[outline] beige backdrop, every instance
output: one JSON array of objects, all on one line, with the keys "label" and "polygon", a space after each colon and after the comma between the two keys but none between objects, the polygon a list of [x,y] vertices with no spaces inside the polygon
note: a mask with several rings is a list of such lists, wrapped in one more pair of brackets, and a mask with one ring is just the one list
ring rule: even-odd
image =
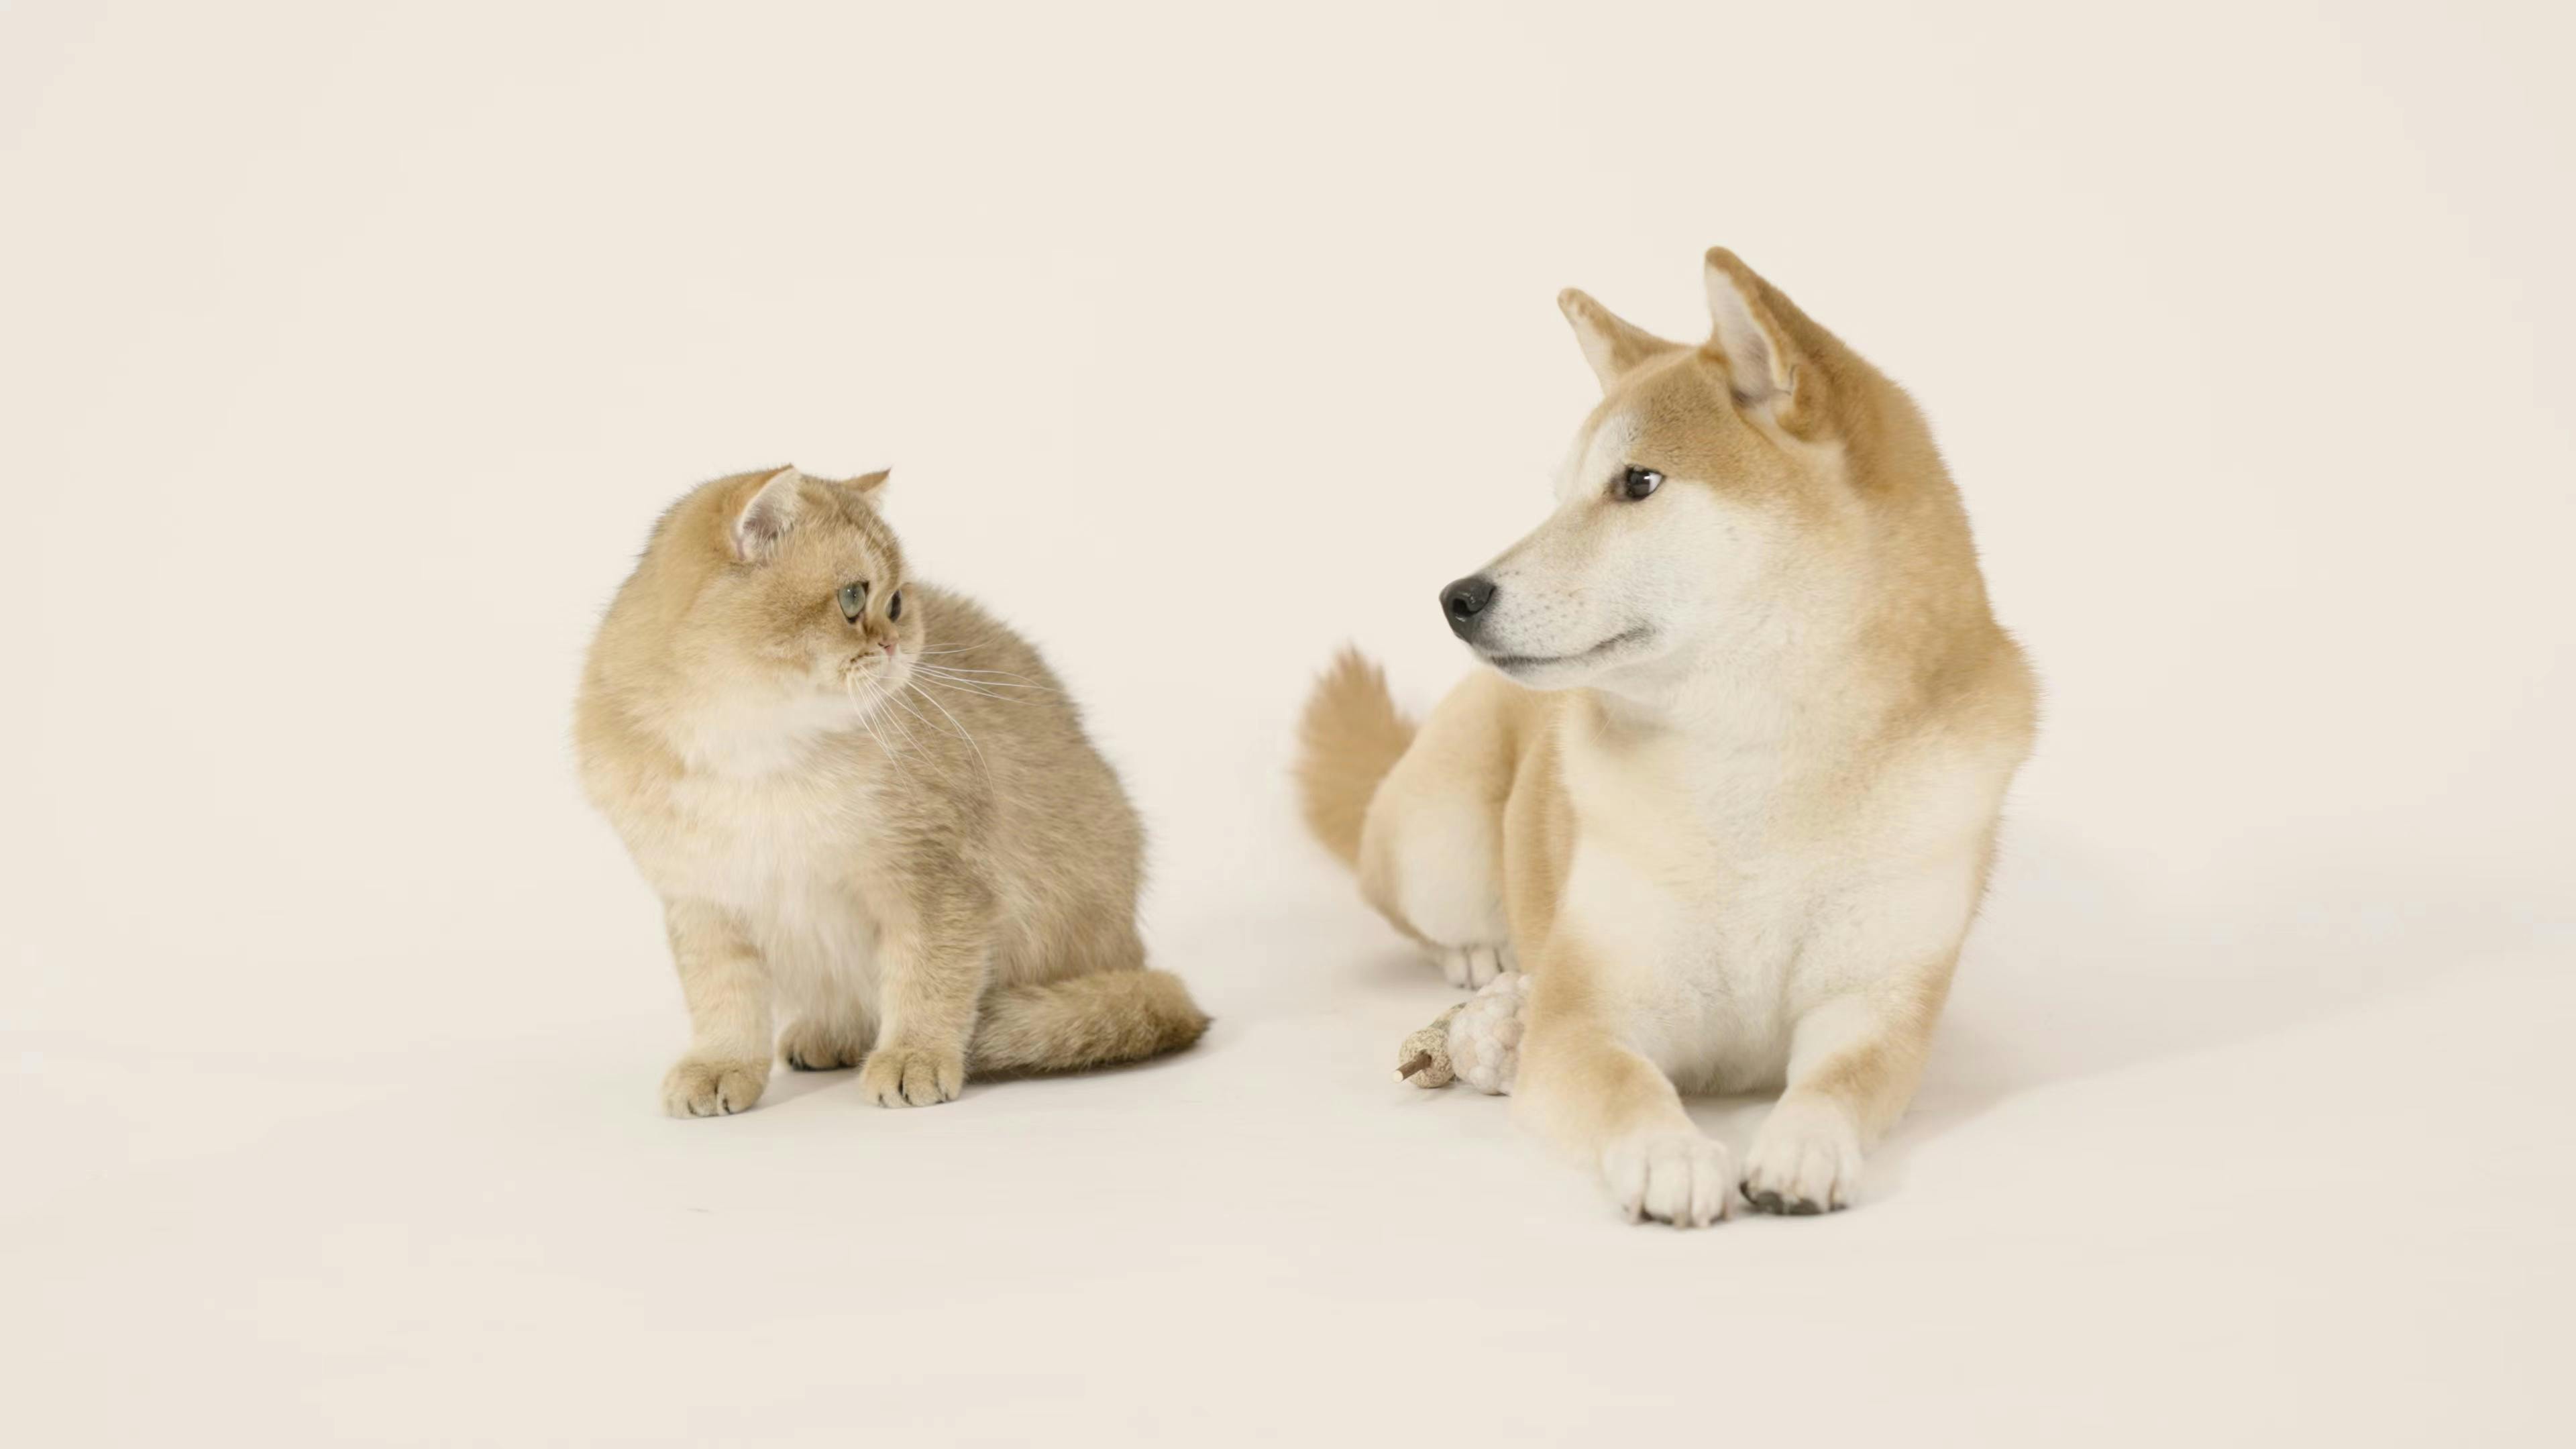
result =
[{"label": "beige backdrop", "polygon": [[[7,631],[3,1233],[10,1416],[43,1440],[647,1441],[1087,1438],[1831,1444],[1916,1423],[1988,1442],[2525,1442],[2566,1435],[2564,1158],[2571,935],[2569,542],[2576,520],[2568,11],[2562,6],[1744,6],[1657,7],[11,6],[0,12],[0,629]],[[1294,829],[1282,778],[1287,721],[1313,667],[1355,637],[1423,704],[1464,670],[1432,595],[1527,527],[1592,385],[1549,299],[1576,283],[1647,326],[1697,335],[1700,251],[1727,243],[1920,395],[1967,490],[1999,607],[2047,679],[2047,722],[1930,1082],[1849,1214],[1683,1235],[1631,1231],[1483,1099],[1413,1097],[1385,1080],[1393,1045],[1447,997]],[[788,1078],[747,1118],[671,1124],[653,1109],[683,1025],[649,897],[572,786],[564,734],[579,649],[657,508],[704,476],[791,460],[818,471],[894,466],[893,514],[922,570],[984,596],[1065,670],[1157,832],[1151,938],[1221,1019],[1202,1050],[1151,1070],[979,1090],[935,1113],[876,1113],[841,1078]],[[1759,1104],[1715,1103],[1705,1120],[1741,1148]]]}]

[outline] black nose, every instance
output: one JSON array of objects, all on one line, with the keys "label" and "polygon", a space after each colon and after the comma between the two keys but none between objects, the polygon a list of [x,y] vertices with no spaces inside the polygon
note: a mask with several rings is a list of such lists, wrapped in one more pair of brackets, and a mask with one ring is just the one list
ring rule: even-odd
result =
[{"label": "black nose", "polygon": [[1497,587],[1493,581],[1479,575],[1452,582],[1441,591],[1440,599],[1443,612],[1453,633],[1462,639],[1471,639],[1481,624],[1481,616],[1495,595]]}]

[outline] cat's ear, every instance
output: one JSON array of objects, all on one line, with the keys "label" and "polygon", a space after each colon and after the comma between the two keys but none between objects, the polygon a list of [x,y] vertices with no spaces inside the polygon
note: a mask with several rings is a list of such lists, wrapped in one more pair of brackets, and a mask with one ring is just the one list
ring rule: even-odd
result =
[{"label": "cat's ear", "polygon": [[795,523],[800,504],[804,475],[791,465],[774,472],[753,491],[731,520],[729,534],[735,560],[747,563],[763,561],[773,556],[782,540]]},{"label": "cat's ear", "polygon": [[850,490],[862,497],[874,501],[880,500],[890,477],[890,469],[882,469],[846,480],[841,486]]}]

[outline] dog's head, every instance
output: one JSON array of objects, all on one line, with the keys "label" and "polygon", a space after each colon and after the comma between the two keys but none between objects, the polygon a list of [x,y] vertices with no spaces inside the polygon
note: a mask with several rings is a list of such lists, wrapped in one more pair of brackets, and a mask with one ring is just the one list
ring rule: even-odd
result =
[{"label": "dog's head", "polygon": [[1832,396],[1838,364],[1849,355],[1729,251],[1708,252],[1705,276],[1714,330],[1700,346],[1671,342],[1636,328],[1574,289],[1558,298],[1605,393],[1579,430],[1555,480],[1556,509],[1545,522],[1485,568],[1442,589],[1440,604],[1452,631],[1507,677],[1539,689],[1650,683],[1662,674],[1686,670],[1715,646],[1787,625],[1781,609],[1813,581],[1799,576],[1800,565],[1817,563],[1852,508]]}]

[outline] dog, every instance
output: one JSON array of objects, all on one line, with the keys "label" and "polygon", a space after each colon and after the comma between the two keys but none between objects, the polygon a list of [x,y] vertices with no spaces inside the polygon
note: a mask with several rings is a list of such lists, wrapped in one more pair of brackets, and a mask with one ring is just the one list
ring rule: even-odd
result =
[{"label": "dog", "polygon": [[[1357,873],[1364,899],[1469,987],[1516,968],[1530,972],[1514,1097],[1518,1116],[1592,1168],[1629,1219],[1701,1227],[1729,1216],[1738,1197],[1768,1213],[1819,1214],[1851,1203],[1867,1152],[1907,1107],[1989,874],[2003,798],[2036,733],[2036,683],[2020,649],[1993,617],[1960,497],[1912,399],[1723,247],[1704,258],[1712,333],[1697,347],[1648,334],[1573,289],[1558,300],[1603,391],[1556,473],[1554,512],[1502,556],[1438,593],[1445,622],[1483,665],[1417,726],[1395,708],[1381,670],[1351,651],[1331,665],[1305,709],[1298,773],[1307,823]],[[1681,1092],[1781,1091],[1741,1163],[1693,1124]]]}]

